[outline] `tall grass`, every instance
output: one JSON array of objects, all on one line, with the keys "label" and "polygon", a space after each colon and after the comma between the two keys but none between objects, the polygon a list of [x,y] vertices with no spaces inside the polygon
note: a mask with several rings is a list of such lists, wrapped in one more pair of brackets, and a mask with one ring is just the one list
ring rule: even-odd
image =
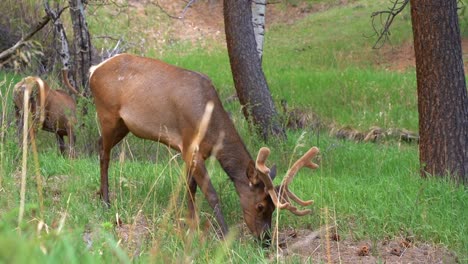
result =
[{"label": "tall grass", "polygon": [[[23,222],[19,223],[22,231],[21,236],[16,232],[19,209],[19,167],[21,154],[14,124],[14,113],[9,94],[18,77],[1,72],[2,110],[0,168],[0,263],[62,263],[129,262],[268,263],[277,252],[276,248],[263,249],[256,243],[242,224],[242,214],[235,189],[214,158],[207,160],[207,169],[221,200],[223,213],[231,229],[230,237],[224,242],[216,238],[216,223],[212,218],[212,211],[200,191],[196,196],[201,222],[197,229],[191,231],[186,224],[186,196],[183,163],[180,155],[161,145],[129,136],[113,150],[109,178],[112,206],[106,210],[97,193],[99,186],[99,160],[93,147],[99,135],[92,102],[83,102],[89,107],[88,115],[78,117],[83,126],[78,136],[78,159],[70,160],[59,155],[54,136],[43,131],[37,135],[41,176],[44,181],[44,215],[40,214],[35,181],[31,178],[34,163],[29,159]],[[284,142],[273,141],[268,143],[273,152],[269,160],[278,166],[278,183],[290,164],[311,146],[316,145],[321,149],[319,169],[313,172],[301,169],[290,188],[301,197],[314,199],[313,214],[303,217],[298,217],[283,211],[275,213],[274,218],[279,231],[289,228],[316,230],[325,225],[335,225],[343,237],[358,240],[367,238],[374,241],[409,233],[413,234],[418,242],[441,244],[455,251],[462,263],[468,261],[468,210],[468,194],[464,188],[442,179],[420,179],[417,146],[400,142],[360,143],[339,140],[328,135],[326,131],[316,132],[288,131],[288,139]],[[274,99],[286,99],[291,105],[313,110],[329,121],[364,129],[374,125],[417,130],[417,120],[414,71],[393,72],[374,65],[381,53],[371,50],[372,41],[364,37],[370,29],[369,14],[387,2],[361,0],[311,15],[290,26],[275,25],[268,29],[264,63],[265,71]],[[225,100],[234,93],[226,48],[205,50],[178,43],[167,48],[161,56],[167,61],[180,66],[206,73],[213,81],[234,122],[251,153],[255,153],[264,144],[252,134],[240,111],[238,102]],[[394,31],[394,45],[408,41],[411,31],[405,16]],[[99,9],[101,22],[118,32],[118,23],[103,15],[110,11]],[[155,46],[148,49],[152,56],[161,55]],[[127,240],[121,233],[126,227],[129,231]],[[99,24],[89,23],[93,31]]]}]

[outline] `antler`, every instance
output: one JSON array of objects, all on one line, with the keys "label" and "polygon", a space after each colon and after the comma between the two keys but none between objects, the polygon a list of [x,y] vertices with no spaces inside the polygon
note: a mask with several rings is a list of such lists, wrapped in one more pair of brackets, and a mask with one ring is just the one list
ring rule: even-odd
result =
[{"label": "antler", "polygon": [[[305,201],[301,199],[289,190],[289,185],[297,173],[299,169],[305,166],[311,169],[315,169],[319,167],[319,166],[310,160],[315,157],[320,150],[316,147],[312,147],[309,151],[304,154],[300,159],[298,159],[288,171],[286,177],[285,177],[281,186],[279,186],[279,191],[281,199],[287,202],[291,199],[301,205],[306,206],[312,204],[314,200],[309,200]],[[291,205],[286,208],[293,213],[300,216],[305,215],[310,213],[311,211],[310,209],[302,210],[298,210],[297,207]]]},{"label": "antler", "polygon": [[[277,208],[286,209],[297,215],[302,216],[310,213],[311,209],[301,210],[290,204],[289,199],[291,199],[301,205],[306,206],[312,204],[314,200],[309,200],[305,201],[301,199],[289,190],[289,185],[297,173],[299,169],[305,166],[311,169],[317,169],[319,166],[311,161],[313,157],[315,157],[319,151],[318,147],[313,147],[298,160],[293,165],[288,171],[282,185],[278,187],[279,197],[278,197],[276,189],[273,184],[272,180],[269,176],[270,169],[265,164],[265,163],[271,151],[267,148],[263,146],[259,151],[256,162],[256,168],[262,173],[258,173],[260,179],[264,184],[273,202]],[[256,185],[256,182],[252,183]]]},{"label": "antler", "polygon": [[274,186],[271,177],[269,176],[270,170],[265,164],[266,161],[270,153],[269,149],[265,147],[263,147],[259,150],[256,162],[256,168],[262,173],[258,173],[258,175],[260,179],[265,185],[266,189],[268,192],[273,202],[277,208],[281,208],[282,209],[287,208],[290,206],[289,202],[283,203],[282,203],[278,197]]}]

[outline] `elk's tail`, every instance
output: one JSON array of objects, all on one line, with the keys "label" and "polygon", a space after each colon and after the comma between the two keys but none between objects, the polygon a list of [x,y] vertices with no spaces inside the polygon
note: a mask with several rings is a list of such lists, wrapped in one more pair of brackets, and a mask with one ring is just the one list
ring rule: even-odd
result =
[{"label": "elk's tail", "polygon": [[74,94],[78,96],[82,97],[82,96],[71,84],[68,77],[68,70],[66,69],[62,69],[62,76],[65,84],[70,91]]}]

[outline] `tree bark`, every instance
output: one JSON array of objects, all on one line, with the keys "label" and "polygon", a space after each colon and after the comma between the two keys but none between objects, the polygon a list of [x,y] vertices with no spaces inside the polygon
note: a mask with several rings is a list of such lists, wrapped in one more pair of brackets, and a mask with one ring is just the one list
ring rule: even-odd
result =
[{"label": "tree bark", "polygon": [[88,73],[91,66],[92,56],[92,48],[91,43],[90,36],[85,18],[85,8],[84,3],[87,0],[69,0],[71,19],[73,24],[74,42],[74,79],[78,87],[82,86],[81,87],[82,92],[80,93],[89,98],[91,95],[88,84]]},{"label": "tree bark", "polygon": [[[59,55],[63,66],[62,71],[63,74],[67,74],[67,80],[74,85],[71,86],[76,87],[74,80],[72,78],[68,77],[70,68],[70,58],[69,45],[65,30],[61,21],[60,18],[61,13],[63,10],[57,13],[50,8],[48,1],[44,1],[44,5],[45,11],[52,19],[54,23],[54,29],[57,35],[58,40],[60,44]],[[79,93],[73,88],[72,92],[75,94]],[[67,86],[65,80],[63,80],[66,87]]]},{"label": "tree bark", "polygon": [[243,113],[247,120],[252,122],[256,127],[258,132],[264,140],[268,139],[270,135],[273,135],[285,138],[285,133],[280,124],[276,110],[261,66],[261,62],[257,53],[252,21],[251,0],[224,0],[224,16],[227,45],[234,82],[238,97],[243,108]]},{"label": "tree bark", "polygon": [[459,182],[468,183],[468,100],[462,56],[460,31],[457,13],[457,0],[411,0],[411,14],[412,18],[416,64],[420,139],[419,150],[422,176],[430,175],[439,176],[449,175]]}]

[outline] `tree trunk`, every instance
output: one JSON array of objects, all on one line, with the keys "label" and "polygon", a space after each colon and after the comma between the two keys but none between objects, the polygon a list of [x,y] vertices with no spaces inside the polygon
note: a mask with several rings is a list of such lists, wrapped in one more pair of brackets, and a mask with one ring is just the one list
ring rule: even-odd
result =
[{"label": "tree trunk", "polygon": [[69,0],[71,19],[73,24],[74,42],[74,79],[79,88],[81,85],[82,94],[87,97],[90,97],[91,95],[88,85],[88,73],[91,66],[92,54],[92,48],[91,43],[90,36],[85,18],[85,8],[83,0]]},{"label": "tree trunk", "polygon": [[421,172],[424,177],[428,174],[438,176],[449,175],[459,182],[468,183],[468,100],[462,56],[460,32],[457,13],[457,0],[411,0],[411,14],[412,18],[416,64],[420,138],[419,149],[421,168]]},{"label": "tree trunk", "polygon": [[252,20],[257,48],[257,52],[261,61],[262,61],[263,49],[264,38],[265,28],[266,3],[266,0],[253,0],[252,3]]},{"label": "tree trunk", "polygon": [[[63,9],[58,14],[50,8],[48,1],[44,1],[44,5],[45,11],[48,16],[52,18],[54,25],[54,29],[57,36],[58,42],[60,43],[60,47],[61,48],[57,49],[63,66],[62,70],[65,70],[67,75],[70,69],[70,58],[69,45],[65,30],[61,21],[60,16]],[[75,88],[77,86],[72,78],[68,77],[69,81],[72,83]]]},{"label": "tree trunk", "polygon": [[270,135],[285,137],[285,133],[279,122],[278,116],[262,69],[261,64],[256,48],[256,43],[252,23],[252,12],[250,0],[224,0],[224,16],[227,45],[234,82],[238,97],[243,108],[243,113],[247,120],[252,121],[258,130],[263,139],[267,140]]}]

